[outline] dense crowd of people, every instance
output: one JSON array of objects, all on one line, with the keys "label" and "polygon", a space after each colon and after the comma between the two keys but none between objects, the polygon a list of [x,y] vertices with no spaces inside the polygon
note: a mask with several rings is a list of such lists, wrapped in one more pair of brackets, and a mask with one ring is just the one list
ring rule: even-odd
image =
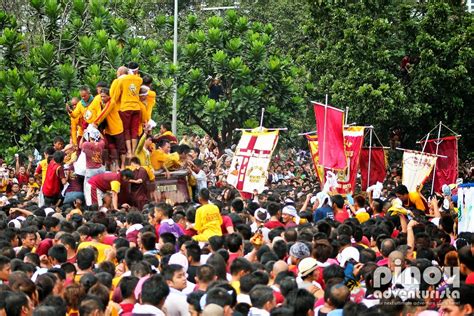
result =
[{"label": "dense crowd of people", "polygon": [[[248,199],[243,199],[237,190],[225,182],[232,159],[232,149],[223,150],[207,135],[184,134],[180,140],[171,131],[168,123],[161,124],[157,134],[153,135],[156,124],[151,120],[155,97],[149,76],[140,77],[137,64],[132,63],[117,70],[117,78],[110,85],[100,82],[94,98],[87,87],[65,107],[71,118],[71,136],[69,142],[57,136],[43,152],[43,159],[15,156],[15,167],[3,162],[0,171],[0,315],[16,316],[21,315],[171,315],[252,315],[383,316],[443,314],[453,316],[474,314],[474,234],[466,232],[457,234],[457,203],[456,186],[447,184],[442,191],[430,196],[422,192],[410,192],[401,184],[399,165],[391,166],[382,190],[376,194],[372,191],[343,196],[323,190],[315,176],[309,153],[292,149],[277,149],[270,166],[266,189]],[[186,173],[189,198],[184,204],[164,199],[155,184],[157,178],[168,179],[182,171]],[[466,182],[472,180],[474,166],[467,160],[460,166],[460,173]]]}]

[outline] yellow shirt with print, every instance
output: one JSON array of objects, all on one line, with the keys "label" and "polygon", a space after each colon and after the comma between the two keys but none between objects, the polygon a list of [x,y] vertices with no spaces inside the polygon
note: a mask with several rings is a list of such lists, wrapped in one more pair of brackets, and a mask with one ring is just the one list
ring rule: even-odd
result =
[{"label": "yellow shirt with print", "polygon": [[[98,252],[97,263],[100,263],[106,260],[106,259],[108,252],[112,250],[112,246],[101,243],[94,241],[88,241],[86,242],[81,242],[78,247],[77,250],[78,251],[85,248],[89,247],[93,247],[97,249]],[[111,183],[116,182],[115,180]]]},{"label": "yellow shirt with print", "polygon": [[119,87],[114,92],[113,96],[111,90],[111,97],[116,100],[119,100],[120,104],[120,111],[135,111],[140,110],[139,90],[142,84],[142,78],[137,75],[133,75],[129,74],[121,77],[118,80]]},{"label": "yellow shirt with print", "polygon": [[193,236],[193,239],[197,241],[207,242],[209,238],[213,236],[221,236],[222,234],[221,226],[223,221],[218,206],[211,204],[205,204],[198,208],[196,212],[195,223],[194,228],[198,233],[198,235]]},{"label": "yellow shirt with print", "polygon": [[94,123],[98,116],[101,114],[102,110],[102,99],[100,95],[96,95],[91,103],[84,112],[83,117],[84,120],[89,124],[90,124]]},{"label": "yellow shirt with print", "polygon": [[[119,78],[113,81],[110,90],[110,94],[111,98],[109,102],[101,105],[102,110],[98,116],[95,121],[95,125],[99,126],[105,118],[107,125],[105,133],[109,135],[118,135],[123,132],[123,124],[119,114],[120,104],[120,95],[117,90],[120,89]],[[115,98],[111,97],[114,96]]]}]

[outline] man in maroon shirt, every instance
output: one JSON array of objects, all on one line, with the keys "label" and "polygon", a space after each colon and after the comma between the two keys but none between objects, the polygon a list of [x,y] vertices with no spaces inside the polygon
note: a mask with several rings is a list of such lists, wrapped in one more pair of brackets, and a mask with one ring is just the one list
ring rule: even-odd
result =
[{"label": "man in maroon shirt", "polygon": [[48,206],[55,205],[59,199],[61,191],[61,187],[67,183],[67,178],[64,172],[63,164],[65,155],[63,151],[56,151],[53,156],[53,158],[48,165],[45,180],[42,189],[44,196],[45,205]]},{"label": "man in maroon shirt", "polygon": [[92,177],[97,174],[105,172],[105,168],[103,164],[102,157],[103,152],[105,147],[105,142],[102,135],[99,131],[95,129],[91,129],[85,133],[85,136],[81,140],[80,146],[86,157],[86,163],[85,184]]},{"label": "man in maroon shirt", "polygon": [[131,158],[131,167],[134,176],[132,180],[128,180],[131,184],[130,186],[132,205],[142,209],[144,205],[148,203],[149,199],[148,188],[149,181],[149,177],[147,172],[140,164],[140,160],[136,157]]},{"label": "man in maroon shirt", "polygon": [[106,192],[111,191],[112,193],[112,203],[114,209],[118,209],[118,195],[120,192],[121,188],[124,184],[128,183],[130,179],[133,179],[133,172],[127,169],[119,172],[109,172],[103,173],[96,175],[89,179],[88,184],[85,189],[86,202],[88,206],[94,204],[98,204],[100,207],[102,203],[102,197]]}]

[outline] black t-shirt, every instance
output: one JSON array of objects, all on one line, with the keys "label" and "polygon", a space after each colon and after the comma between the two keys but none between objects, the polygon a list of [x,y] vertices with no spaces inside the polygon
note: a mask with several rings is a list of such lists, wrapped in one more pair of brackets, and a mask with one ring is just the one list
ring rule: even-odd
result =
[{"label": "black t-shirt", "polygon": [[198,266],[189,266],[187,272],[188,276],[187,279],[189,282],[196,283],[195,276],[196,278],[197,270]]}]

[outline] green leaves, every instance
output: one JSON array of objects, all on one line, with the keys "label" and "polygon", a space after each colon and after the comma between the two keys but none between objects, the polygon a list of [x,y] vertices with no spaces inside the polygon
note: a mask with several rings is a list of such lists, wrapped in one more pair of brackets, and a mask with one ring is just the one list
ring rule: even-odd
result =
[{"label": "green leaves", "polygon": [[59,17],[61,9],[61,5],[59,4],[57,0],[45,0],[44,5],[44,9],[46,16],[51,20],[49,21],[55,22]]},{"label": "green leaves", "polygon": [[[234,128],[258,125],[251,118],[258,115],[262,105],[269,106],[272,110],[277,109],[272,122],[276,125],[280,124],[291,115],[297,115],[305,104],[299,96],[303,91],[296,83],[296,76],[300,76],[300,72],[291,67],[285,66],[291,63],[284,54],[278,53],[279,57],[269,57],[275,52],[271,45],[273,30],[272,25],[250,22],[248,18],[239,15],[240,12],[228,11],[223,19],[217,16],[208,18],[205,24],[193,29],[184,39],[179,69],[178,85],[180,118],[186,122],[196,124],[216,139],[220,133],[222,147],[232,141]],[[209,99],[209,89],[220,95],[219,100]],[[219,76],[220,82],[212,81]]]},{"label": "green leaves", "polygon": [[126,38],[127,26],[128,28],[127,23],[124,19],[120,18],[114,18],[113,20],[112,18],[112,23],[111,27],[113,31],[113,37],[123,44],[125,42]]},{"label": "green leaves", "polygon": [[117,68],[122,65],[122,55],[123,49],[116,39],[110,39],[107,41],[106,52],[106,59],[108,63],[111,67],[116,69]]},{"label": "green leaves", "polygon": [[224,20],[219,16],[212,16],[207,20],[207,24],[210,29],[218,29],[222,28],[224,24]]},{"label": "green leaves", "polygon": [[19,65],[22,56],[21,55],[23,48],[23,42],[24,36],[20,33],[15,30],[9,28],[3,29],[3,33],[0,38],[0,45],[2,49],[2,53],[4,60],[4,64],[9,68],[13,68]]}]

